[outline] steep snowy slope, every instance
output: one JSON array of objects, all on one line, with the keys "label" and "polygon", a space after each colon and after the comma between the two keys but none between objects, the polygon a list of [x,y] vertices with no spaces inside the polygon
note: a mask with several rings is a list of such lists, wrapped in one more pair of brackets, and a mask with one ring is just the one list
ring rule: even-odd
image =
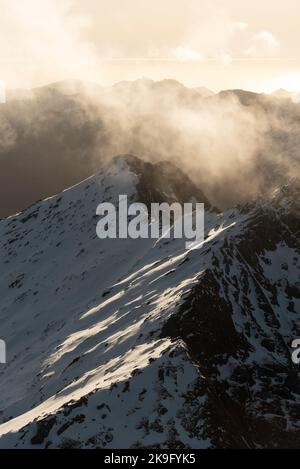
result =
[{"label": "steep snowy slope", "polygon": [[[299,373],[291,358],[290,343],[300,335],[299,240],[299,185],[297,180],[275,194],[272,199],[222,213],[212,208],[206,198],[180,171],[168,164],[150,165],[130,156],[116,158],[112,165],[95,176],[53,198],[38,203],[24,212],[0,222],[0,304],[1,338],[7,342],[8,363],[0,368],[0,406],[1,412],[0,447],[36,448],[79,447],[83,448],[174,447],[206,448],[211,447],[300,446],[298,422],[299,416]],[[188,201],[195,199],[206,204],[206,239],[201,249],[186,251],[184,240],[99,240],[96,235],[96,207],[101,201],[117,202],[119,194],[128,194],[131,201]]]}]

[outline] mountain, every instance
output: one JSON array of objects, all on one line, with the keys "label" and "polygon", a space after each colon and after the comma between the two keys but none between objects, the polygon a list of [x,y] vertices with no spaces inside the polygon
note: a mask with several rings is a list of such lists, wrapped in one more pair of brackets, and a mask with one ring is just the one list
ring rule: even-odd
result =
[{"label": "mountain", "polygon": [[210,97],[214,95],[215,93],[209,89],[205,87],[197,87],[192,89],[196,90],[202,97]]},{"label": "mountain", "polygon": [[156,82],[149,79],[141,79],[131,82],[121,82],[111,87],[103,87],[93,83],[77,81],[59,82],[31,90],[7,91],[7,103],[0,105],[0,218],[7,217],[23,210],[38,200],[54,195],[99,171],[117,154],[136,154],[146,161],[155,162],[167,160],[181,168],[194,183],[200,184],[212,204],[225,209],[234,205],[247,202],[258,196],[266,196],[277,187],[286,183],[290,177],[299,176],[299,125],[300,105],[284,97],[252,93],[240,90],[224,91],[216,95],[203,88],[188,88],[174,80],[163,80]]},{"label": "mountain", "polygon": [[288,91],[284,89],[278,89],[272,93],[272,96],[274,96],[280,99],[285,99],[291,101],[295,103],[299,103],[300,99],[300,93],[295,91],[295,92]]},{"label": "mountain", "polygon": [[[144,79],[131,82],[121,82],[112,87],[105,88],[92,83],[79,81],[58,82],[31,90],[7,91],[7,103],[0,105],[0,160],[1,164],[0,181],[0,218],[8,216],[25,209],[36,201],[53,195],[81,181],[102,168],[104,164],[116,154],[136,150],[143,155],[145,160],[149,159],[145,153],[145,145],[150,139],[157,140],[162,130],[161,119],[156,115],[158,109],[170,109],[170,104],[181,107],[193,105],[203,99],[198,92],[187,88],[173,80],[155,81]],[[161,155],[147,155],[161,161]],[[168,128],[166,130],[166,144],[170,137]]]},{"label": "mountain", "polygon": [[287,99],[291,99],[292,95],[293,94],[284,89],[280,88],[281,89],[276,90],[271,94],[274,96],[280,98]]},{"label": "mountain", "polygon": [[[300,335],[299,232],[300,183],[296,178],[266,197],[222,212],[215,209],[200,189],[178,168],[167,162],[154,164],[126,155],[114,159],[95,175],[75,186],[16,215],[0,221],[0,303],[1,337],[7,344],[7,365],[1,366],[0,397],[0,448],[253,448],[300,447],[299,430],[299,367],[292,362],[291,342]],[[103,201],[117,203],[119,194],[127,194],[131,201],[187,202],[193,199],[206,204],[205,240],[200,249],[186,250],[184,240],[172,238],[99,240],[96,235],[96,206]]]}]

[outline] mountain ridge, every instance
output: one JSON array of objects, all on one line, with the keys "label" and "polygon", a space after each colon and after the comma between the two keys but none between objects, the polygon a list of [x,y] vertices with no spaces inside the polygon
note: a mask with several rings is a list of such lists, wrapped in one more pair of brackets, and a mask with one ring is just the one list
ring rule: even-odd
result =
[{"label": "mountain ridge", "polygon": [[146,161],[155,162],[169,160],[185,171],[194,184],[200,184],[213,205],[225,209],[240,202],[244,203],[260,195],[265,197],[268,191],[282,185],[293,175],[298,173],[298,132],[299,104],[276,96],[234,90],[211,94],[165,80],[159,81],[139,80],[107,88],[83,82],[58,83],[23,93],[19,91],[15,99],[11,99],[9,91],[7,102],[0,107],[0,154],[1,162],[0,185],[0,217],[5,217],[22,210],[36,201],[53,195],[83,180],[98,171],[117,154],[137,154]]},{"label": "mountain ridge", "polygon": [[[200,250],[186,250],[182,239],[139,240],[98,240],[96,234],[96,205],[104,201],[117,202],[120,193],[127,194],[130,200],[139,200],[139,185],[148,164],[123,155],[93,177],[66,191],[40,203],[19,215],[0,221],[0,264],[4,274],[0,281],[0,311],[2,338],[7,341],[8,362],[1,372],[1,400],[0,447],[35,448],[118,448],[140,447],[155,448],[292,447],[299,444],[297,409],[299,402],[299,370],[291,361],[290,344],[300,334],[299,311],[299,220],[298,203],[299,189],[297,179],[269,200],[259,201],[251,206],[230,209],[222,213],[209,209],[206,214],[205,240]],[[171,180],[165,179],[162,188],[158,180],[152,179],[155,196],[167,201],[165,193],[174,193],[180,199]],[[287,203],[292,194],[296,205]]]}]

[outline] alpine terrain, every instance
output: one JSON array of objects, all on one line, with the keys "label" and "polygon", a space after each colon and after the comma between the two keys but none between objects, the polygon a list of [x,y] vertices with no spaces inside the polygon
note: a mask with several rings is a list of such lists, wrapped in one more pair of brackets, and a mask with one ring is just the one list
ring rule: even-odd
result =
[{"label": "alpine terrain", "polygon": [[[298,179],[291,180],[267,196],[222,212],[213,206],[199,187],[170,162],[149,163],[129,155],[116,157],[94,176],[49,199],[38,202],[23,212],[0,221],[0,336],[7,344],[7,364],[0,367],[0,448],[253,448],[300,447],[300,367],[292,362],[292,343],[300,334],[300,184]],[[119,194],[127,194],[130,201],[151,202],[182,202],[196,201],[205,203],[205,241],[197,249],[185,250],[185,240],[164,237],[160,239],[99,239],[96,234],[97,222],[96,207],[102,202],[118,203]]]}]

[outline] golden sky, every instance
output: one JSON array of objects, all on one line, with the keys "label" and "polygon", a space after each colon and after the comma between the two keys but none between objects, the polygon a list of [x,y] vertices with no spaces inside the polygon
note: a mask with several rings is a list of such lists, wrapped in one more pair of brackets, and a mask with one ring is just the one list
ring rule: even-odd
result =
[{"label": "golden sky", "polygon": [[108,85],[118,81],[139,78],[145,76],[156,80],[166,78],[176,79],[188,86],[205,86],[215,91],[231,88],[241,88],[259,91],[270,91],[282,87],[292,91],[300,91],[300,34],[299,30],[300,0],[87,0],[0,0],[0,80],[4,80],[9,88],[25,88],[65,79],[82,79]]}]

